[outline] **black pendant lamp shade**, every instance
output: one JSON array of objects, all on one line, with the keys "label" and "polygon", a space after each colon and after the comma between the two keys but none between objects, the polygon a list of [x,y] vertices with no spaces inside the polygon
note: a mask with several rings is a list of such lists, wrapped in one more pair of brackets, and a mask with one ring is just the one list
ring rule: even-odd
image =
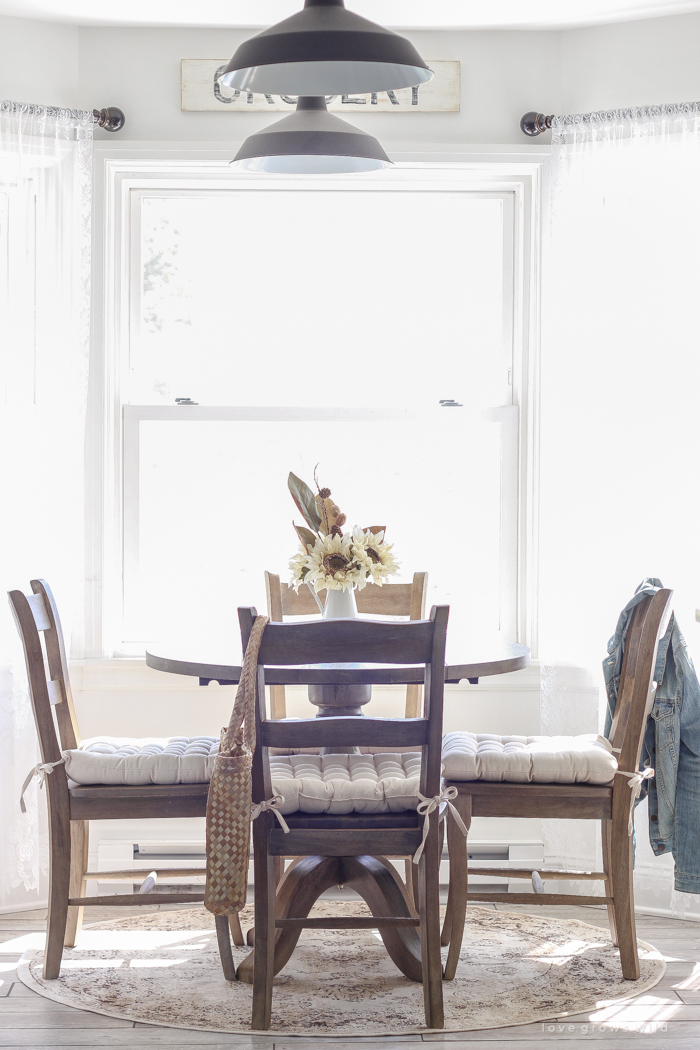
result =
[{"label": "black pendant lamp shade", "polygon": [[412,44],[399,35],[345,9],[343,0],[306,0],[304,9],[240,45],[219,81],[229,88],[259,93],[313,96],[387,91],[416,86],[431,80],[433,74]]},{"label": "black pendant lamp shade", "polygon": [[272,173],[323,174],[370,171],[389,166],[391,162],[377,139],[327,112],[325,97],[299,97],[295,112],[246,139],[231,164],[234,170]]}]

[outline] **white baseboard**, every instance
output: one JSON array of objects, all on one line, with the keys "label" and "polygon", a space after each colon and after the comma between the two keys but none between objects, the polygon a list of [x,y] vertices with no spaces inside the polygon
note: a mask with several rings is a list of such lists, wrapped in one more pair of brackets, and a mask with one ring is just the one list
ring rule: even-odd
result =
[{"label": "white baseboard", "polygon": [[30,904],[16,905],[10,905],[0,906],[0,914],[4,914],[21,913],[48,908],[48,899],[39,899]]}]

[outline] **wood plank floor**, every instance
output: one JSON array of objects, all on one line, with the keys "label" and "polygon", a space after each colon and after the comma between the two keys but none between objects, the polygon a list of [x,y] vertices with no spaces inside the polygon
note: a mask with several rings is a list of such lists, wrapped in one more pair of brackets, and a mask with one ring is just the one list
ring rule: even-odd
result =
[{"label": "wood plank floor", "polygon": [[[527,1050],[563,1043],[571,1046],[587,1044],[598,1050],[636,1050],[641,1046],[670,1050],[700,1050],[700,923],[638,915],[638,936],[656,946],[665,956],[669,968],[661,984],[626,1005],[549,1022],[470,1033],[454,1033],[379,1039],[305,1038],[200,1033],[123,1021],[62,1006],[32,992],[17,980],[15,966],[24,947],[30,947],[45,928],[46,913],[37,911],[0,916],[0,1050],[34,1050],[54,1048],[143,1050],[166,1046],[179,1050],[239,1048],[245,1050],[349,1050],[368,1044],[387,1050],[411,1049],[406,1044],[445,1043],[445,1050]],[[508,910],[571,917],[607,929],[607,916],[601,908],[535,908],[508,906]],[[127,916],[129,909],[91,909],[90,921]],[[2,952],[3,945],[12,942],[12,951]]]}]

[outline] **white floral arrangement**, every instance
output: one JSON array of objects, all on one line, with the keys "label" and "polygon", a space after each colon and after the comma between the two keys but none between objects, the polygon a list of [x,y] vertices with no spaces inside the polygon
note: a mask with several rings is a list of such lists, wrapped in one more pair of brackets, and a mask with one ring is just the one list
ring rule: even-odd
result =
[{"label": "white floral arrangement", "polygon": [[392,553],[392,545],[385,543],[385,526],[354,527],[351,532],[343,533],[347,518],[331,498],[331,489],[319,487],[315,476],[317,490],[316,494],[300,479],[290,472],[288,482],[291,494],[308,527],[293,524],[300,541],[299,552],[291,559],[292,583],[297,593],[301,584],[307,584],[318,593],[322,590],[362,590],[369,582],[380,586],[400,568]]}]

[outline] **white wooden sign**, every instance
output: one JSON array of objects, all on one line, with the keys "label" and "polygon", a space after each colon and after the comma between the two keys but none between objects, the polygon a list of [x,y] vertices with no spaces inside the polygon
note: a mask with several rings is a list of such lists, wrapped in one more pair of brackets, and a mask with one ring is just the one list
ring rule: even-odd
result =
[{"label": "white wooden sign", "polygon": [[[330,96],[328,100],[328,110],[339,113],[365,112],[460,112],[460,63],[456,61],[428,61],[427,65],[436,73],[431,81],[419,87],[369,94]],[[244,91],[233,91],[220,85],[217,80],[228,64],[228,60],[181,60],[181,110],[186,111],[260,112],[291,112],[296,104],[296,96],[257,94]]]}]

